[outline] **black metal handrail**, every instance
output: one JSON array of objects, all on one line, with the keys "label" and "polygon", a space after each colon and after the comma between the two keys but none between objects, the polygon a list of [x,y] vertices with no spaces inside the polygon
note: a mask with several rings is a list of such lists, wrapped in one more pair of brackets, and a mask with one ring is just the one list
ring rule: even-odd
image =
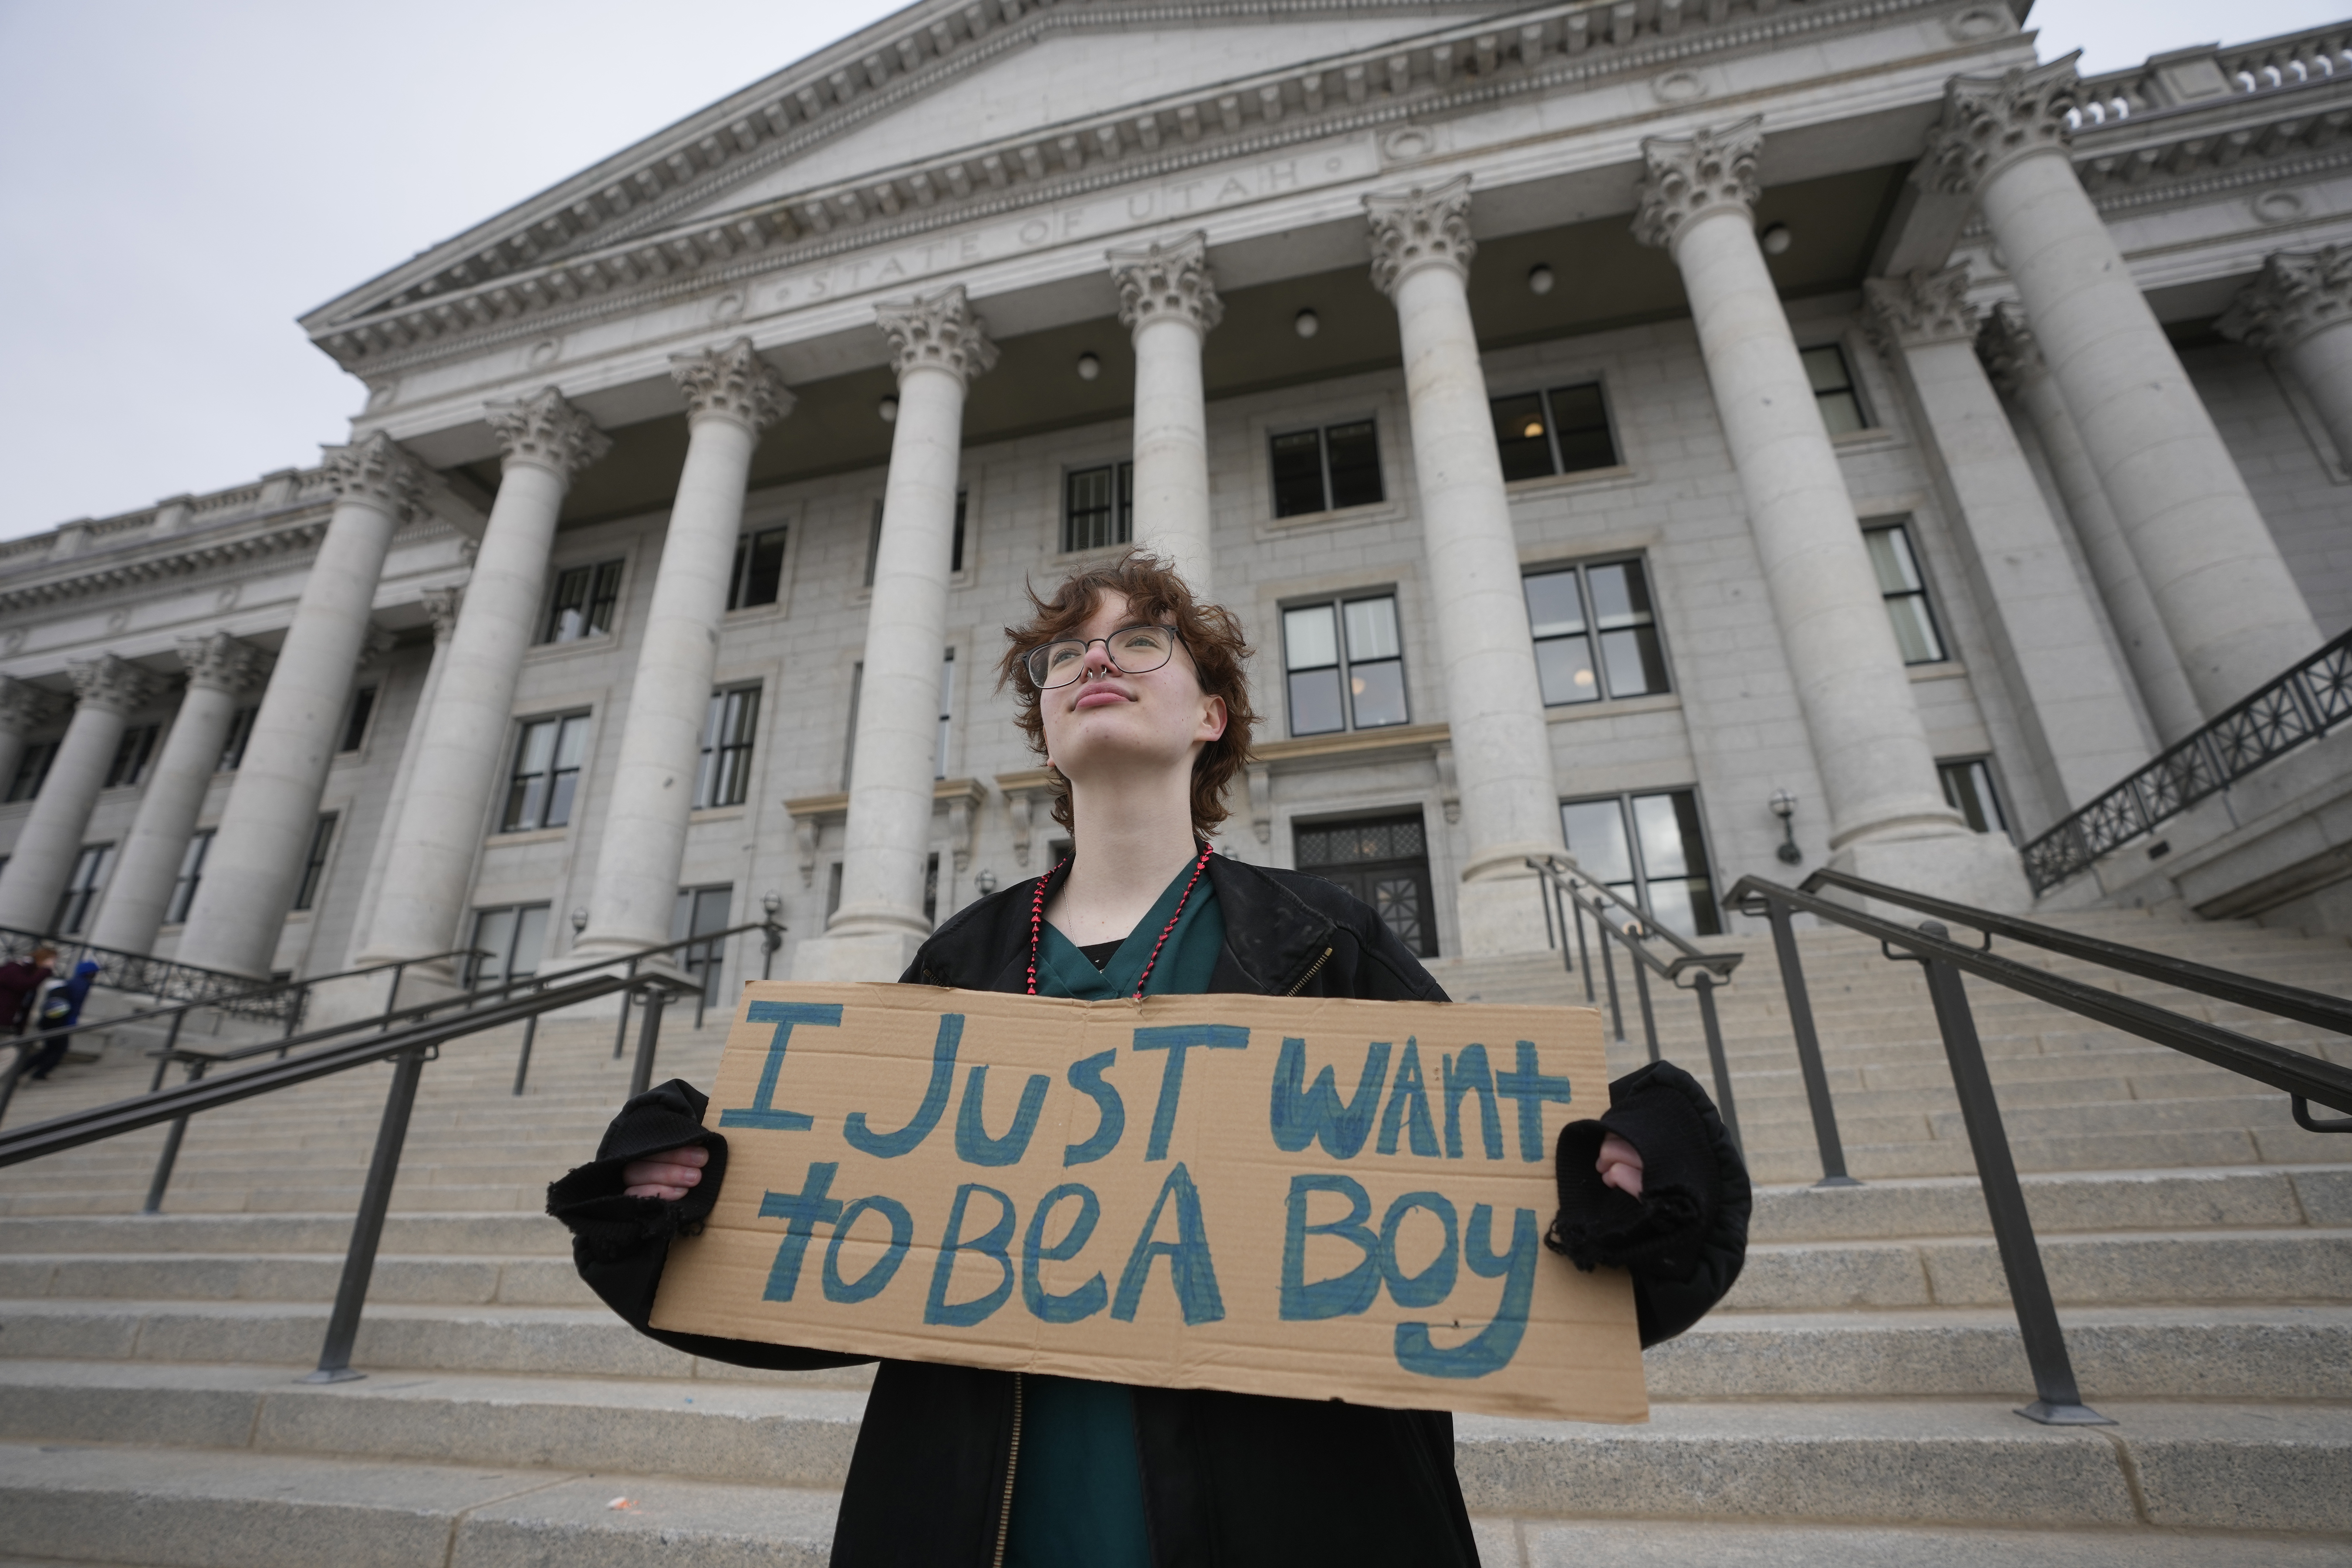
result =
[{"label": "black metal handrail", "polygon": [[58,973],[67,973],[86,959],[100,965],[92,983],[111,989],[166,1000],[215,1006],[235,1016],[272,1019],[281,1017],[289,1004],[281,994],[287,984],[201,967],[152,955],[97,946],[71,937],[0,927],[0,961],[16,960],[44,945],[59,952]]},{"label": "black metal handrail", "polygon": [[[1720,1114],[1736,1146],[1740,1139],[1733,1092],[1713,989],[1727,981],[1745,956],[1741,953],[1708,954],[1612,889],[1583,872],[1571,856],[1527,859],[1543,889],[1548,942],[1556,940],[1565,966],[1571,974],[1579,967],[1567,942],[1572,919],[1578,952],[1584,954],[1583,983],[1588,1003],[1598,1006],[1583,920],[1590,914],[1598,937],[1613,1037],[1622,1043],[1627,1038],[1612,948],[1612,938],[1628,952],[1648,1057],[1653,1063],[1662,1059],[1649,977],[1654,973],[1694,995],[1702,1026]],[[1659,955],[1649,943],[1662,941],[1675,952],[1671,960]]]},{"label": "black metal handrail", "polygon": [[2279,756],[2325,734],[2352,715],[2352,632],[2347,632],[2221,715],[2025,846],[2022,851],[2029,882],[2037,896],[2090,868],[2111,850],[2147,832]]},{"label": "black metal handrail", "polygon": [[[1825,871],[1810,879],[1802,890],[1748,876],[1730,891],[1733,907],[1771,919],[1792,1015],[1807,1036],[1812,1031],[1799,955],[1790,931],[1790,915],[1798,911],[1877,939],[1889,958],[1922,963],[2038,1396],[2018,1413],[2045,1425],[2113,1424],[2082,1403],[1962,979],[1971,974],[2286,1091],[2297,1123],[2315,1131],[2352,1131],[2352,1118],[2323,1122],[2309,1116],[2308,1101],[2352,1113],[2352,1068],[1990,952],[1995,935],[2010,936],[2137,975],[2163,971],[2170,961],[2150,952],[2084,940],[1974,908]],[[1817,886],[1832,886],[1941,914],[1985,932],[1981,946],[1957,942],[1940,921],[1924,921],[1915,929],[1818,896]],[[2218,971],[2190,965],[2200,984],[2187,987],[2213,995]]]},{"label": "black metal handrail", "polygon": [[[610,967],[614,963],[625,963],[627,974],[635,975],[647,959],[702,948],[704,965],[719,960],[719,943],[752,930],[763,932],[761,980],[770,979],[773,958],[788,928],[772,917],[764,921],[750,922],[649,948],[621,957],[592,962],[544,975],[534,975],[511,984],[547,983]],[[511,1093],[518,1097],[523,1094],[535,1037],[536,1017],[526,1026]],[[618,1059],[625,1046],[630,1013],[630,998],[625,994],[616,1028],[612,1058]],[[709,987],[707,973],[697,987],[695,1029],[703,1027]],[[688,968],[694,963],[689,955]]]},{"label": "black metal handrail", "polygon": [[[620,992],[642,993],[643,1019],[630,1079],[633,1097],[649,1087],[667,994],[691,983],[662,973],[646,977],[607,972],[476,1007],[446,1019],[424,1018],[213,1079],[195,1070],[184,1084],[0,1133],[0,1168],[168,1121],[180,1130],[193,1115],[390,1058],[395,1065],[318,1367],[305,1381],[332,1383],[359,1378],[350,1362],[424,1064],[446,1042]],[[427,1013],[476,999],[463,996],[424,1004],[404,1013]],[[277,1050],[278,1042],[267,1042],[207,1060]],[[377,1019],[320,1032],[320,1036],[371,1028]]]},{"label": "black metal handrail", "polygon": [[[188,1014],[213,1008],[245,1016],[214,1000],[197,999],[135,1013],[90,1020],[0,1041],[16,1048],[16,1058],[0,1077],[0,1120],[5,1117],[34,1055],[47,1045],[85,1033],[116,1030],[127,1026],[169,1020],[165,1040],[158,1054],[171,1059],[181,1048],[177,1043]],[[483,950],[467,948],[415,958],[396,960],[320,975],[256,983],[256,994],[288,993],[291,1003],[281,1013],[274,1011],[257,1016],[285,1020],[285,1037],[254,1047],[256,1051],[289,1048],[308,1008],[310,989],[331,981],[362,978],[391,972],[385,1016],[393,1016],[404,971],[411,965],[478,953]],[[154,1087],[160,1088],[164,1065],[159,1061]]]}]

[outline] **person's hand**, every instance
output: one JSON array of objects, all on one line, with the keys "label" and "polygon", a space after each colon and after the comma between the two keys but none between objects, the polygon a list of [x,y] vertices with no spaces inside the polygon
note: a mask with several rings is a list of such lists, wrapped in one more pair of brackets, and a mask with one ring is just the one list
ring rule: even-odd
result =
[{"label": "person's hand", "polygon": [[[1631,1143],[1618,1134],[1611,1133],[1604,1138],[1596,1163],[1596,1168],[1604,1185],[1613,1187],[1637,1199],[1642,1195],[1643,1165],[1641,1154]],[[677,1152],[699,1154],[701,1150]],[[631,1173],[640,1167],[631,1166]]]},{"label": "person's hand", "polygon": [[[681,1199],[700,1182],[709,1159],[709,1150],[699,1145],[684,1145],[631,1163],[623,1170],[624,1195],[670,1200]],[[1638,1157],[1635,1157],[1636,1187],[1638,1191]]]}]

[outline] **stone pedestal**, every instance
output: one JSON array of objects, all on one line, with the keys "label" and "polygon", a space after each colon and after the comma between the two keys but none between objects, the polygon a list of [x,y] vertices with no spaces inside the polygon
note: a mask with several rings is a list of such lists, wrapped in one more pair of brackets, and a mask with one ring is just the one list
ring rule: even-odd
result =
[{"label": "stone pedestal", "polygon": [[2204,716],[2212,717],[2312,652],[2321,641],[2316,626],[2224,444],[2100,216],[2078,181],[2065,149],[2074,77],[2072,57],[2047,66],[1986,78],[1955,77],[1914,178],[1945,195],[1974,195],[2146,581]]},{"label": "stone pedestal", "polygon": [[1957,268],[1865,283],[1874,333],[1898,363],[1942,479],[1978,603],[1985,612],[1997,658],[2055,816],[2080,807],[2147,761],[2150,753],[2124,675],[2116,666],[2087,595],[2006,415],[1975,353],[1976,318],[1967,300],[1968,269]]},{"label": "stone pedestal", "polygon": [[939,689],[964,401],[970,380],[992,365],[997,354],[961,287],[877,310],[877,324],[891,341],[899,399],[868,616],[846,818],[841,901],[824,935],[803,941],[794,952],[794,979],[896,981],[931,927],[921,908],[932,816]]},{"label": "stone pedestal", "polygon": [[0,928],[47,931],[79,855],[84,832],[130,714],[154,702],[163,692],[162,683],[147,671],[111,654],[69,667],[78,702],[58,751],[0,877]]},{"label": "stone pedestal", "polygon": [[133,826],[124,843],[89,936],[94,944],[133,952],[149,952],[164,917],[206,794],[221,759],[229,725],[238,706],[264,682],[268,659],[259,649],[223,632],[208,637],[182,639],[178,651],[189,682],[168,735],[153,763]]},{"label": "stone pedestal", "polygon": [[718,639],[740,523],[750,462],[761,431],[789,412],[794,399],[746,337],[719,349],[674,358],[671,371],[688,405],[689,445],[676,492],[634,675],[598,847],[590,922],[572,952],[581,963],[667,942],[716,665]]},{"label": "stone pedestal", "polygon": [[318,807],[351,693],[354,671],[367,648],[372,604],[394,531],[420,494],[424,470],[381,432],[360,444],[327,449],[327,468],[338,498],[263,697],[176,955],[189,963],[257,976],[268,974],[315,829]]},{"label": "stone pedestal", "polygon": [[[462,680],[436,686],[389,836],[400,875],[379,887],[361,964],[444,952],[457,945],[469,886],[512,729],[514,694],[545,590],[548,557],[564,496],[573,475],[609,448],[610,441],[551,387],[523,402],[491,405],[488,418],[506,452],[502,477],[450,640],[448,658],[466,674]],[[430,978],[453,983],[457,973],[448,960],[429,964]]]},{"label": "stone pedestal", "polygon": [[2020,308],[2006,302],[1989,315],[1979,336],[1979,353],[1998,387],[2019,403],[2038,438],[2151,721],[2164,744],[2179,742],[2202,725],[2203,716],[2091,460]]},{"label": "stone pedestal", "polygon": [[1367,195],[1374,283],[1394,301],[1399,320],[1429,584],[1469,850],[1458,898],[1465,951],[1472,956],[1540,950],[1546,945],[1542,911],[1524,861],[1561,850],[1558,793],[1508,502],[1465,284],[1475,247],[1469,232],[1470,182],[1465,175],[1434,189]]},{"label": "stone pedestal", "polygon": [[[1935,845],[1944,844],[1955,876],[1981,855],[1979,845],[1942,796],[1934,761],[1849,494],[1752,225],[1761,123],[1752,120],[1685,138],[1643,142],[1647,169],[1635,237],[1667,248],[1681,270],[1715,401],[1748,507],[1751,531],[1828,801],[1832,864],[1872,839],[1911,844],[1909,886],[1939,893],[1954,884],[1937,866]],[[1996,907],[2021,907],[2026,885],[2007,844],[2014,886]]]},{"label": "stone pedestal", "polygon": [[1137,250],[1112,250],[1108,256],[1120,295],[1120,320],[1131,329],[1136,357],[1133,495],[1134,542],[1178,570],[1199,600],[1213,599],[1213,560],[1202,353],[1205,334],[1215,327],[1223,311],[1205,259],[1205,235],[1197,231],[1174,241]]}]

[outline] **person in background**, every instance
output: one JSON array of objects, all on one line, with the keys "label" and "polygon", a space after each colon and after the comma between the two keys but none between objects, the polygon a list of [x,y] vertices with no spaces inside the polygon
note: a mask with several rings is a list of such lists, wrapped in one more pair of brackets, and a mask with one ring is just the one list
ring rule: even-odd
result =
[{"label": "person in background", "polygon": [[[72,978],[52,986],[42,997],[34,1021],[37,1031],[71,1028],[79,1022],[80,1012],[100,966],[95,961],[85,960],[76,966]],[[44,1044],[31,1062],[28,1076],[35,1080],[45,1080],[65,1055],[72,1037],[61,1036]]]},{"label": "person in background", "polygon": [[11,1034],[22,1033],[31,1012],[30,1003],[52,974],[57,955],[55,950],[46,944],[35,947],[27,957],[0,966],[0,1030]]}]

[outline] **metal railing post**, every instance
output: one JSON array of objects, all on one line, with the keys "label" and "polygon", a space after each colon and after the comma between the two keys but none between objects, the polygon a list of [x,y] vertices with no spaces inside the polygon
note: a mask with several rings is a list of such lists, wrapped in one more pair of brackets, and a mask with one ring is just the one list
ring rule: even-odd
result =
[{"label": "metal railing post", "polygon": [[1738,1126],[1728,1065],[1713,993],[1717,976],[1702,967],[1694,976],[1694,986],[1714,1080],[1717,1108],[1735,1149],[1744,1156],[1744,1142]]},{"label": "metal railing post", "polygon": [[1564,942],[1555,937],[1556,924],[1553,907],[1557,898],[1557,888],[1551,873],[1540,862],[1529,861],[1529,865],[1538,870],[1542,895],[1543,911],[1546,919],[1547,950],[1564,945]]},{"label": "metal railing post", "polygon": [[[157,1214],[171,1179],[190,1119],[183,1115],[171,1123],[141,1212],[144,1215]],[[210,1062],[199,1058],[189,1064],[184,1081],[193,1083],[204,1078]]]},{"label": "metal railing post", "polygon": [[1614,1038],[1622,1044],[1626,1039],[1620,994],[1610,942],[1611,928],[1605,919],[1596,912],[1594,918],[1606,980],[1607,997],[1612,1022]]},{"label": "metal railing post", "polygon": [[704,1025],[708,998],[709,976],[716,956],[711,946],[707,944],[703,949],[701,968],[695,977],[698,983],[694,1028],[698,1033]]},{"label": "metal railing post", "polygon": [[[620,1060],[625,1047],[633,992],[625,989],[621,992],[621,1005],[612,1056],[612,1059]],[[632,959],[624,973],[632,979],[636,972],[636,963]]]},{"label": "metal railing post", "polygon": [[512,1090],[513,1097],[520,1097],[524,1091],[539,1015],[534,1014],[526,1020]]},{"label": "metal railing post", "polygon": [[350,1369],[350,1362],[425,1060],[425,1047],[403,1052],[396,1059],[368,1176],[357,1212],[344,1267],[317,1369],[300,1380],[309,1383],[338,1383],[365,1376]]},{"label": "metal railing post", "polygon": [[1638,1007],[1644,1033],[1648,1058],[1653,1064],[1662,1059],[1644,955],[1633,946],[1635,937],[1628,935],[1624,938],[1636,992]]},{"label": "metal railing post", "polygon": [[784,929],[772,922],[761,927],[762,953],[761,977],[763,981],[771,980],[773,956],[781,947]]},{"label": "metal railing post", "polygon": [[1788,906],[1769,897],[1765,900],[1802,1078],[1809,1102],[1822,1173],[1817,1187],[1840,1187],[1862,1184],[1848,1173],[1799,951]]},{"label": "metal railing post", "polygon": [[1596,1000],[1594,982],[1584,923],[1584,912],[1581,902],[1573,897],[1572,890],[1569,901],[1575,927],[1578,963],[1582,972],[1584,988],[1588,1005],[1593,1005]]},{"label": "metal railing post", "polygon": [[396,1010],[399,989],[404,973],[404,962],[394,963],[391,972],[391,978],[384,1009],[385,1016],[381,1032],[387,1032],[391,1026],[390,1014]]},{"label": "metal railing post", "polygon": [[647,987],[643,1005],[644,1015],[640,1027],[635,1056],[632,1068],[630,1095],[633,1099],[649,1089],[656,1057],[658,1033],[667,998],[667,988],[659,984]]},{"label": "metal railing post", "polygon": [[[2115,1425],[2082,1402],[1960,973],[1948,962],[1921,954],[1930,993],[2038,1395],[2016,1413],[2044,1425]],[[1948,940],[1948,930],[1939,922],[1926,921],[1918,928],[1929,936]]]}]

